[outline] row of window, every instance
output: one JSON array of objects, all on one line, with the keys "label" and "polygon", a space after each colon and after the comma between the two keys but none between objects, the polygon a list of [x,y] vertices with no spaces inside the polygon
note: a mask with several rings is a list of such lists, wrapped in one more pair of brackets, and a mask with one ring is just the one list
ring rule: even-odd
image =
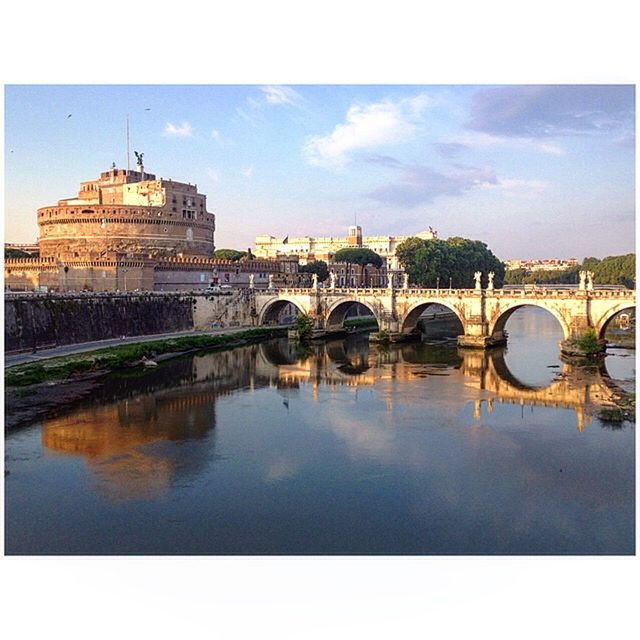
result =
[{"label": "row of window", "polygon": [[[110,224],[124,224],[161,225],[184,226],[185,223],[179,220],[138,219],[122,218],[110,218],[103,222],[103,220],[94,218],[73,218],[71,219],[59,219],[41,222],[41,225],[68,224],[82,223],[85,224],[99,224],[105,228]],[[200,224],[196,225],[191,225],[195,228],[206,230],[210,229],[209,225]]]}]

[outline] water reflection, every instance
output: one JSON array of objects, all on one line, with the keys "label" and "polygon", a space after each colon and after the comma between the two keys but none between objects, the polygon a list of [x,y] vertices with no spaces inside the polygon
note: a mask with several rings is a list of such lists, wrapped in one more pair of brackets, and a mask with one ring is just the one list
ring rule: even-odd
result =
[{"label": "water reflection", "polygon": [[[539,388],[522,382],[509,371],[503,349],[486,352],[415,344],[382,348],[369,345],[366,336],[356,337],[302,348],[283,339],[226,352],[167,362],[145,375],[112,376],[94,398],[68,415],[42,421],[42,445],[50,452],[79,456],[86,461],[100,493],[114,500],[155,497],[199,474],[215,456],[216,403],[220,397],[243,390],[249,392],[272,387],[281,395],[286,410],[300,387],[310,386],[312,402],[321,402],[320,391],[343,387],[375,390],[375,398],[385,403],[387,414],[393,414],[396,405],[422,404],[428,395],[432,406],[452,416],[472,402],[474,420],[480,420],[483,408],[491,414],[496,403],[573,409],[576,427],[581,432],[590,421],[590,408],[610,405],[613,393],[600,369],[576,369],[566,362],[550,384]],[[350,420],[341,417],[341,430]]]}]

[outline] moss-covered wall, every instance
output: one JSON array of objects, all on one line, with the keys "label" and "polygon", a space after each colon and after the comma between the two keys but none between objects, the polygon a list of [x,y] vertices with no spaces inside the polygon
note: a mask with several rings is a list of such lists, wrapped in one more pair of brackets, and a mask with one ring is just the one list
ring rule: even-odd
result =
[{"label": "moss-covered wall", "polygon": [[5,351],[10,352],[49,347],[119,337],[123,335],[144,335],[193,329],[192,299],[187,296],[110,296],[14,298],[5,299]]}]

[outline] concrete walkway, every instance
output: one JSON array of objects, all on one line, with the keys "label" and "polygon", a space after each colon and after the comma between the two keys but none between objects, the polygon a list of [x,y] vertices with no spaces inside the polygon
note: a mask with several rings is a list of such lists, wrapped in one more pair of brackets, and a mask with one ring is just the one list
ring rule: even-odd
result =
[{"label": "concrete walkway", "polygon": [[138,343],[189,336],[198,336],[228,334],[238,333],[253,328],[251,327],[234,327],[200,331],[189,331],[126,337],[74,344],[39,350],[35,353],[27,352],[9,355],[5,355],[5,368],[25,363],[34,362],[49,358],[93,351],[99,349],[126,344]]}]

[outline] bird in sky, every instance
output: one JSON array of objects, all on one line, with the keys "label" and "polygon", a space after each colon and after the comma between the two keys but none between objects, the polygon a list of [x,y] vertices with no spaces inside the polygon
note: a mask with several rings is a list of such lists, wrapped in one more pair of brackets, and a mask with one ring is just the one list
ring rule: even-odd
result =
[{"label": "bird in sky", "polygon": [[145,111],[149,111],[152,109],[148,108],[145,108]]},{"label": "bird in sky", "polygon": [[68,114],[67,117],[67,119],[72,117],[72,114]]}]

